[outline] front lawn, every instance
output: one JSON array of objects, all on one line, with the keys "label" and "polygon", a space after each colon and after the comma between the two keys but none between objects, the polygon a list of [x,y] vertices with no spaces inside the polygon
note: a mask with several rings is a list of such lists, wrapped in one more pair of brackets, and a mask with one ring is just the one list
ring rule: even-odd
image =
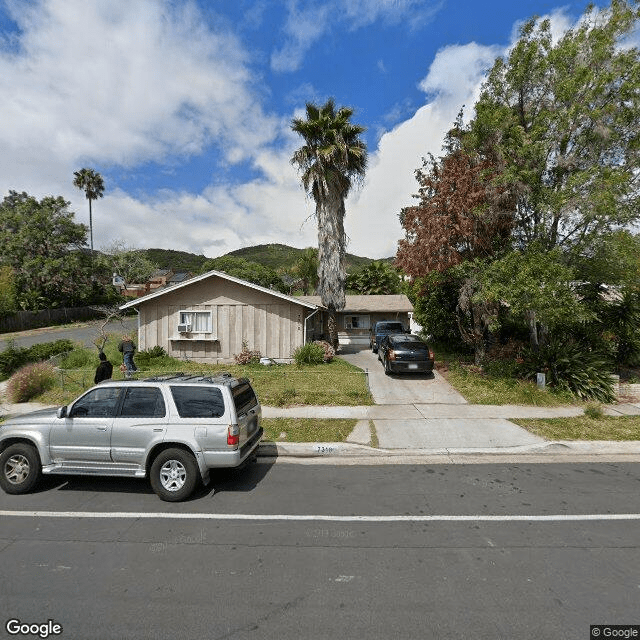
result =
[{"label": "front lawn", "polygon": [[535,383],[512,377],[486,373],[480,368],[470,364],[456,361],[446,362],[436,360],[436,368],[450,384],[472,404],[504,405],[508,404],[538,406],[561,406],[582,404],[579,400],[571,394],[558,392],[548,388],[544,390],[538,389]]},{"label": "front lawn", "polygon": [[[363,371],[339,358],[335,358],[332,362],[319,365],[298,366],[294,364],[265,366],[261,365],[205,365],[201,363],[189,362],[163,357],[145,363],[141,357],[137,361],[140,370],[136,377],[143,378],[170,372],[183,372],[187,374],[215,375],[225,371],[236,377],[248,377],[256,390],[261,404],[269,406],[314,405],[342,405],[353,406],[373,404]],[[96,366],[60,370],[56,387],[33,400],[48,404],[67,404],[92,385],[95,367]],[[114,379],[122,378],[121,372],[114,366]],[[92,353],[97,366],[97,357]]]},{"label": "front lawn", "polygon": [[585,415],[580,417],[545,419],[516,419],[511,421],[537,435],[550,440],[600,440],[623,441],[640,441],[640,416],[623,416],[617,417],[605,416],[594,418]]}]

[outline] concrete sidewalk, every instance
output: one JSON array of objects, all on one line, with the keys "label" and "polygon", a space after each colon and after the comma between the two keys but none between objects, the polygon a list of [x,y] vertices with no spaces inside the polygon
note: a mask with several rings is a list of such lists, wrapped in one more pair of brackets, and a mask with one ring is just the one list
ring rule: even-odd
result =
[{"label": "concrete sidewalk", "polygon": [[[575,441],[548,441],[512,423],[509,419],[573,417],[584,414],[582,408],[574,406],[562,407],[540,407],[508,405],[433,404],[418,403],[363,406],[304,406],[281,408],[266,406],[262,408],[264,418],[344,418],[357,420],[355,428],[344,443],[262,443],[259,456],[299,462],[310,461],[330,464],[443,463],[510,461],[551,462],[569,458],[574,461],[593,460],[627,460],[640,461],[640,441],[613,442]],[[0,416],[18,415],[52,406],[35,403],[8,404],[4,399],[3,386],[0,382]],[[607,415],[640,415],[640,403],[611,405],[604,408]],[[371,446],[372,434],[370,422],[375,430],[378,446]]]},{"label": "concrete sidewalk", "polygon": [[[540,407],[508,405],[430,404],[407,404],[401,405],[294,407],[283,408],[263,407],[263,418],[349,418],[359,420],[345,443],[265,443],[260,454],[287,458],[340,459],[343,464],[346,459],[354,458],[365,464],[397,463],[422,461],[463,462],[517,459],[521,461],[554,461],[565,457],[588,459],[605,456],[609,459],[640,460],[640,441],[624,442],[562,441],[551,442],[533,434],[508,420],[519,418],[546,418],[575,417],[583,414],[583,408],[574,406],[558,407]],[[608,415],[640,415],[640,404],[607,405],[604,412]],[[378,440],[378,448],[372,447],[371,421]]]}]

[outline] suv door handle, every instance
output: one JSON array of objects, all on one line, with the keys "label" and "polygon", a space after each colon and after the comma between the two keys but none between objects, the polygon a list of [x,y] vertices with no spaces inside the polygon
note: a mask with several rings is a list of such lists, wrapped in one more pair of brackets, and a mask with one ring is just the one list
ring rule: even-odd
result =
[{"label": "suv door handle", "polygon": [[97,427],[97,430],[102,431],[106,431],[107,429],[107,427],[105,426],[101,426]]}]

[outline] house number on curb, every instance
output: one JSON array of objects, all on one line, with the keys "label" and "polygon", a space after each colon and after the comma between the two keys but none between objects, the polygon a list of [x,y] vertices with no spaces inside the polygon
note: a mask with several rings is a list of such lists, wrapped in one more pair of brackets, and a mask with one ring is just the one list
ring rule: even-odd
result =
[{"label": "house number on curb", "polygon": [[329,454],[334,452],[335,448],[331,446],[317,445],[315,447],[316,452],[319,453],[325,454]]}]

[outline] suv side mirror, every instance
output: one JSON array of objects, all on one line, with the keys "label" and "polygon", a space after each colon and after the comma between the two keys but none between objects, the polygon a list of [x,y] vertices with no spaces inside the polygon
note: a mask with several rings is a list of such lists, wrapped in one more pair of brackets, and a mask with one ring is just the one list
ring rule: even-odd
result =
[{"label": "suv side mirror", "polygon": [[63,418],[67,416],[67,406],[61,406],[63,407],[59,407],[56,414],[58,418]]}]

